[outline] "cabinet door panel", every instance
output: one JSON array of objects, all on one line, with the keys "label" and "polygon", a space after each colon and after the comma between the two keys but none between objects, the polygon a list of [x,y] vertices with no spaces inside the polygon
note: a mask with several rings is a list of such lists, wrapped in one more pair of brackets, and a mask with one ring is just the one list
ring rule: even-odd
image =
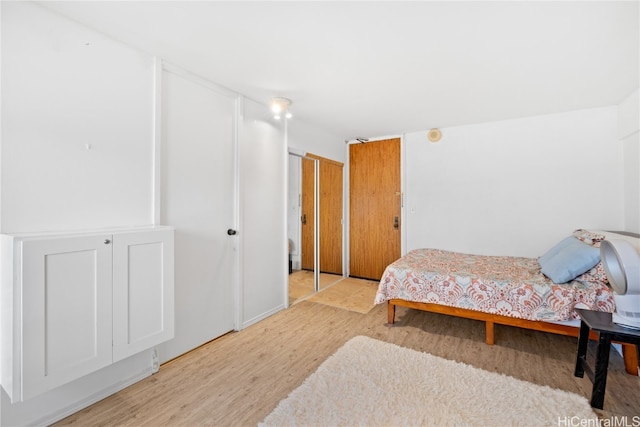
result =
[{"label": "cabinet door panel", "polygon": [[174,326],[173,301],[173,230],[117,234],[114,238],[114,264],[113,268],[114,280],[114,330],[113,347],[114,362],[156,345],[173,337]]},{"label": "cabinet door panel", "polygon": [[30,240],[22,242],[23,262],[23,359],[22,396],[23,400],[78,378],[111,363],[111,280],[111,247],[103,242],[112,239],[110,235],[99,236]]},{"label": "cabinet door panel", "polygon": [[97,298],[98,288],[96,281],[97,265],[95,250],[91,249],[73,252],[50,254],[44,256],[44,307],[46,331],[45,348],[45,375],[56,374],[70,369],[82,361],[96,357],[97,350],[96,346],[97,336],[95,302]]}]

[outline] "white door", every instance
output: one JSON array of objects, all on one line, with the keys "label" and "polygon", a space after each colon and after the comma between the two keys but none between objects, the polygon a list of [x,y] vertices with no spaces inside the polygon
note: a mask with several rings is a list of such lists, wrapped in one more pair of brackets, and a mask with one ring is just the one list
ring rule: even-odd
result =
[{"label": "white door", "polygon": [[161,363],[171,359],[234,329],[235,310],[236,252],[237,236],[229,236],[226,230],[235,228],[235,144],[234,133],[235,98],[194,77],[181,75],[165,70],[162,75],[162,115],[161,224],[175,227],[175,338],[158,348]]}]

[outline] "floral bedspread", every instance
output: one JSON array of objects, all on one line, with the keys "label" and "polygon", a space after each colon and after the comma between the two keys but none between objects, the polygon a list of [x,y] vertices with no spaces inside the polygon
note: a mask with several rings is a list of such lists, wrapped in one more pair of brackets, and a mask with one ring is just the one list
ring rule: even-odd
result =
[{"label": "floral bedspread", "polygon": [[541,273],[537,258],[474,255],[435,249],[417,249],[410,252],[387,267],[381,279],[375,300],[377,305],[391,299],[400,299],[417,302],[425,302],[469,309],[529,320],[560,321],[578,318],[573,308],[585,308],[601,311],[613,312],[615,308],[612,290],[602,281],[580,280],[582,276],[566,284],[556,284]]}]

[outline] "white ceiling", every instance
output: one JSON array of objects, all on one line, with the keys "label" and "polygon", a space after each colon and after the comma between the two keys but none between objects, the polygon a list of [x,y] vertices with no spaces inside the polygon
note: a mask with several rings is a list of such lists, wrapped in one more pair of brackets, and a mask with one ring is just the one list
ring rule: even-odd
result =
[{"label": "white ceiling", "polygon": [[364,1],[342,2],[148,1],[100,2],[96,1],[42,2],[45,6],[267,105],[273,95],[292,98],[294,118],[314,123],[347,139],[393,135],[414,131],[617,104],[639,86],[639,1],[630,1],[572,1],[370,2]]}]

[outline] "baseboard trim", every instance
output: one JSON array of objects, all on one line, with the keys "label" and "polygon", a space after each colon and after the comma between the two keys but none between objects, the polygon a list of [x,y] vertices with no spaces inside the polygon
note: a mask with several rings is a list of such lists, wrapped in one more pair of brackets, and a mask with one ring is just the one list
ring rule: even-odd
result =
[{"label": "baseboard trim", "polygon": [[139,381],[152,375],[153,373],[152,368],[148,368],[131,377],[113,384],[106,388],[90,395],[83,399],[73,404],[47,415],[33,423],[33,425],[50,425],[67,417],[101,400],[114,394]]},{"label": "baseboard trim", "polygon": [[241,329],[243,329],[269,317],[278,312],[285,309],[285,305],[280,305],[272,309],[253,318],[246,321],[241,324]]}]

